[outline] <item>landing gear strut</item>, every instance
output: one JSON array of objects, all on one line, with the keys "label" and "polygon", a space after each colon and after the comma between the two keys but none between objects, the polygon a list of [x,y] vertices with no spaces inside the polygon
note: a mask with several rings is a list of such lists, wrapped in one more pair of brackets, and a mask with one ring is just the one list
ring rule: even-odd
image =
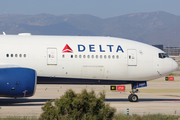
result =
[{"label": "landing gear strut", "polygon": [[134,84],[132,84],[132,91],[129,93],[132,93],[128,96],[128,100],[131,102],[137,102],[138,100],[138,96],[134,93],[138,93],[140,91],[138,89],[134,89]]}]

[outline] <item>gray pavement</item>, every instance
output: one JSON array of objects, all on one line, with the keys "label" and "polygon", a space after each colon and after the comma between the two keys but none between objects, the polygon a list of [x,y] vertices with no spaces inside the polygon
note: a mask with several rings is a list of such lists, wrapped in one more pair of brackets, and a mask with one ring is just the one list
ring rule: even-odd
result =
[{"label": "gray pavement", "polygon": [[158,79],[151,81],[148,82],[148,86],[143,88],[140,88],[140,93],[137,93],[140,102],[132,103],[127,100],[129,93],[130,89],[130,85],[126,85],[126,91],[124,92],[113,92],[109,90],[110,86],[108,85],[62,85],[58,84],[54,85],[37,85],[37,89],[35,94],[33,97],[25,98],[17,98],[16,100],[12,98],[0,98],[0,105],[1,109],[0,113],[0,117],[15,116],[37,116],[37,117],[42,113],[41,108],[44,104],[47,101],[53,99],[60,98],[60,96],[64,94],[65,90],[72,89],[76,92],[81,92],[82,89],[86,89],[89,91],[93,89],[97,94],[102,91],[105,90],[106,94],[106,97],[105,102],[110,104],[110,106],[114,107],[117,109],[117,113],[122,113],[126,114],[127,110],[128,107],[129,109],[129,113],[132,114],[137,114],[141,115],[146,114],[159,113],[175,115],[180,115],[180,77],[175,77],[175,81],[165,81],[163,76],[163,78]]}]

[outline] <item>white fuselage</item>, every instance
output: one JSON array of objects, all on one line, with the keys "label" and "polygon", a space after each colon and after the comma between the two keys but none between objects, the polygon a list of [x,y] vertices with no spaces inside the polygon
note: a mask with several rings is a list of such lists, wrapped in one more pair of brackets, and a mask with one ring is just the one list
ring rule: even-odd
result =
[{"label": "white fuselage", "polygon": [[[163,51],[150,45],[144,44],[142,43],[124,39],[108,37],[94,37],[72,36],[26,36],[2,35],[0,38],[0,65],[1,67],[5,66],[14,67],[18,66],[23,67],[30,68],[34,69],[37,73],[37,77],[62,78],[70,78],[87,79],[91,80],[96,79],[102,80],[135,81],[146,81],[161,77],[168,74],[177,69],[177,63],[169,57],[163,58],[159,58],[159,53],[164,53]],[[70,48],[64,49],[67,44]]]}]

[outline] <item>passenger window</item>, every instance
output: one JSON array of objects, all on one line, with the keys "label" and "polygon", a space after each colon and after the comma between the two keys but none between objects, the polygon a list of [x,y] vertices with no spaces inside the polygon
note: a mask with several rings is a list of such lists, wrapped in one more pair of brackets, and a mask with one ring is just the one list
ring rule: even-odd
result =
[{"label": "passenger window", "polygon": [[18,57],[17,53],[16,55],[15,53],[15,57]]},{"label": "passenger window", "polygon": [[112,58],[114,59],[115,57],[113,54]]},{"label": "passenger window", "polygon": [[87,55],[87,58],[90,58],[90,55]]},{"label": "passenger window", "polygon": [[90,56],[93,58],[94,58],[94,55]]},{"label": "passenger window", "polygon": [[106,55],[104,55],[104,59],[106,59]]},{"label": "passenger window", "polygon": [[119,55],[117,55],[116,58],[119,59]]},{"label": "passenger window", "polygon": [[86,55],[83,55],[83,58],[86,58]]},{"label": "passenger window", "polygon": [[6,54],[6,57],[9,57],[9,54]]},{"label": "passenger window", "polygon": [[63,58],[66,56],[63,54],[62,57]]},{"label": "passenger window", "polygon": [[111,57],[109,54],[108,56],[109,60]]},{"label": "passenger window", "polygon": [[98,58],[98,55],[96,55],[96,58]]},{"label": "passenger window", "polygon": [[73,58],[73,55],[71,55],[71,58]]},{"label": "passenger window", "polygon": [[24,57],[26,57],[26,54],[24,54]]},{"label": "passenger window", "polygon": [[81,55],[79,55],[79,58],[81,58]]},{"label": "passenger window", "polygon": [[11,54],[11,57],[13,57],[13,54]]},{"label": "passenger window", "polygon": [[100,59],[102,59],[102,55],[100,55]]},{"label": "passenger window", "polygon": [[75,55],[75,58],[77,58],[77,55]]}]

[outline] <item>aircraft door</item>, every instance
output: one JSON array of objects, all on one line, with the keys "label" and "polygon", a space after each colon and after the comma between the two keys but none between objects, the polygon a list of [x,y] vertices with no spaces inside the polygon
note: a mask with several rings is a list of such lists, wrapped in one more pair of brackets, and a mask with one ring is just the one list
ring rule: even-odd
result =
[{"label": "aircraft door", "polygon": [[127,52],[128,57],[127,58],[128,62],[128,66],[137,66],[137,54],[135,49],[128,49]]},{"label": "aircraft door", "polygon": [[57,49],[55,48],[48,48],[47,51],[47,64],[50,65],[57,65]]}]

